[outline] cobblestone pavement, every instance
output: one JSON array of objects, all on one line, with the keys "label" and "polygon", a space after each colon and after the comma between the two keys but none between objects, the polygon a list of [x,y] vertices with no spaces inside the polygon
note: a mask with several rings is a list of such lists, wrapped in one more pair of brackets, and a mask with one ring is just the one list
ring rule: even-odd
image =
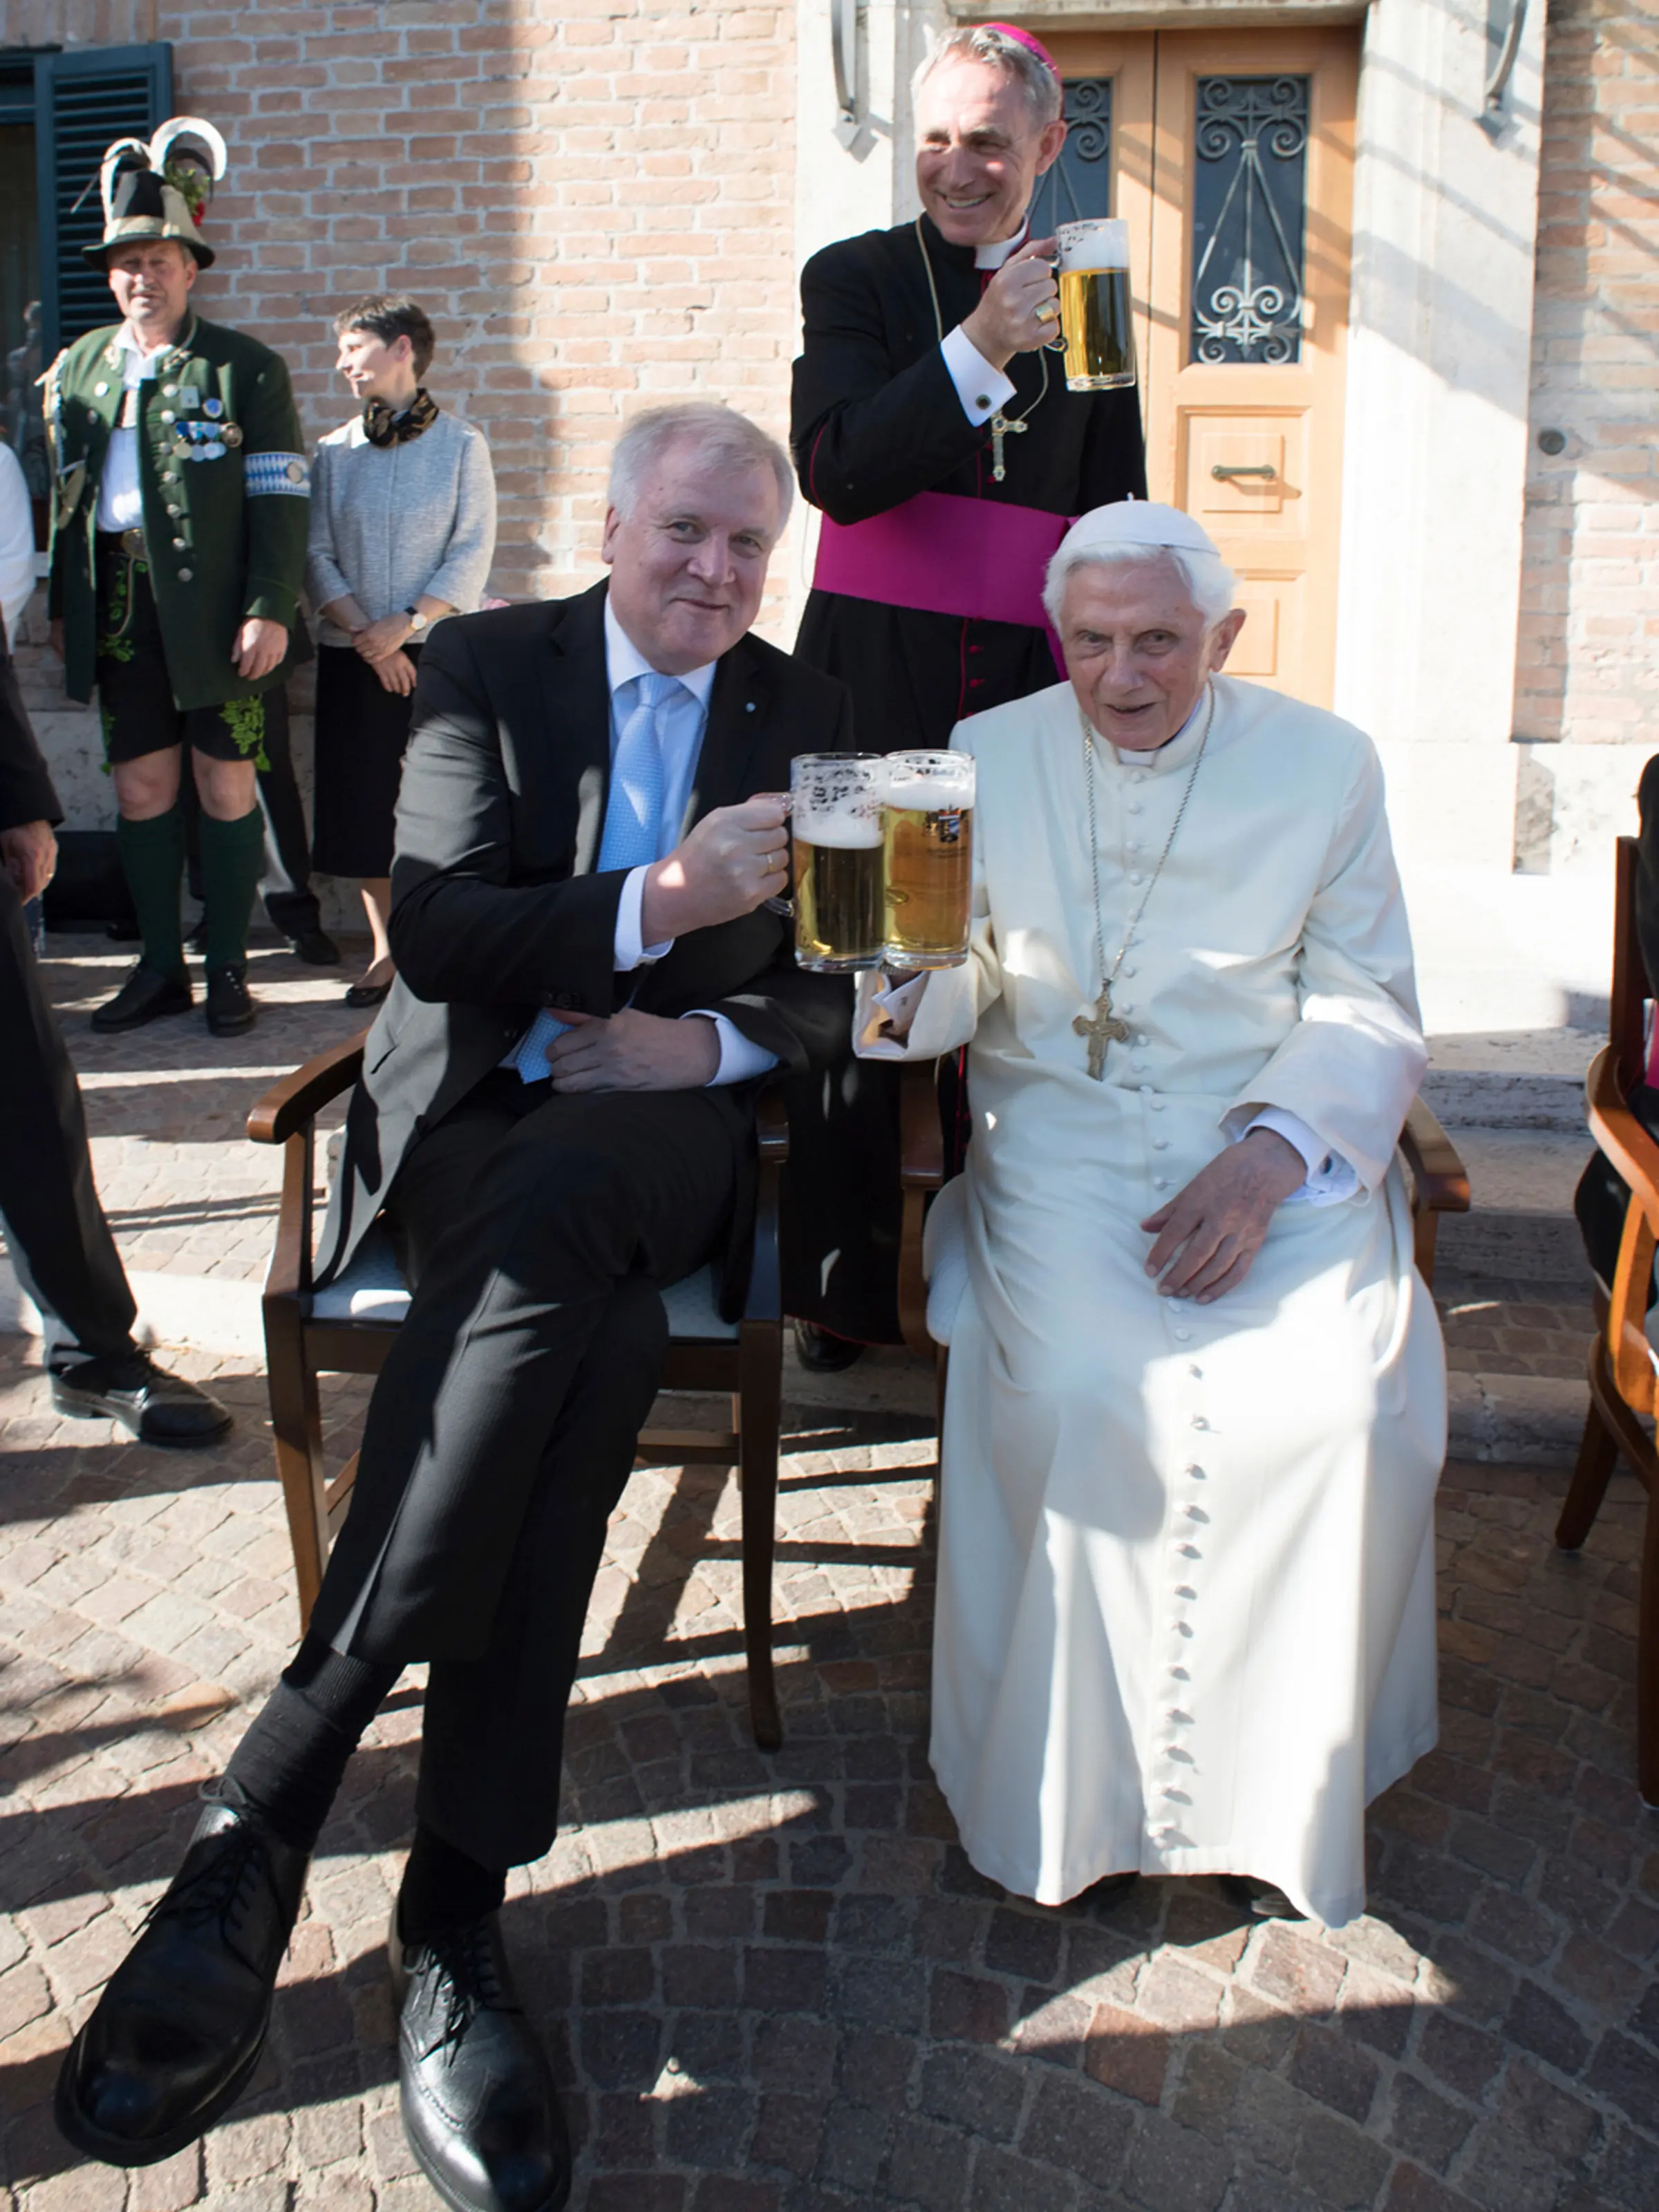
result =
[{"label": "cobblestone pavement", "polygon": [[1585,1376],[1587,1346],[1596,1325],[1589,1297],[1575,1285],[1446,1276],[1440,1280],[1437,1299],[1445,1335],[1448,1365],[1452,1370],[1491,1375],[1527,1375],[1582,1383]]},{"label": "cobblestone pavement", "polygon": [[[776,1619],[787,1743],[769,1759],[749,1739],[741,1673],[736,1497],[718,1469],[640,1472],[611,1532],[568,1738],[566,1833],[544,1863],[516,1876],[505,1920],[530,2007],[546,2027],[581,2147],[574,2203],[590,2212],[1653,2212],[1659,2204],[1659,1822],[1632,1787],[1633,1641],[1641,1495],[1622,1474],[1582,1557],[1551,1547],[1560,1474],[1453,1465],[1442,1488],[1442,1747],[1372,1810],[1370,1914],[1346,1929],[1242,1922],[1209,1882],[1143,1883],[1115,1908],[1042,1909],[1008,1897],[968,1867],[925,1759],[933,1444],[896,1361],[830,1380],[886,1413],[793,1403],[781,1494]],[[202,2148],[131,2177],[77,2160],[50,2124],[50,2088],[63,2048],[178,1858],[200,1781],[217,1770],[289,1652],[295,1626],[285,1534],[252,1364],[184,1355],[238,1410],[229,1446],[202,1458],[156,1454],[55,1416],[21,1340],[0,1340],[0,1717],[9,1798],[0,1824],[0,2055],[6,2212],[264,2212],[430,2206],[398,2128],[383,1933],[412,1806],[419,1678],[407,1677],[370,1735],[324,1838],[262,2069],[248,2096]],[[234,1142],[245,1097],[333,1030],[338,984],[271,955],[258,981],[276,1009],[251,1039],[199,1045],[171,1024],[114,1049],[80,1035],[107,1193],[125,1234],[199,1235],[192,1265],[263,1263],[267,1159]],[[367,1386],[342,1380],[326,1395],[338,1448],[354,1441]],[[59,986],[95,998],[105,979],[73,968]]]}]

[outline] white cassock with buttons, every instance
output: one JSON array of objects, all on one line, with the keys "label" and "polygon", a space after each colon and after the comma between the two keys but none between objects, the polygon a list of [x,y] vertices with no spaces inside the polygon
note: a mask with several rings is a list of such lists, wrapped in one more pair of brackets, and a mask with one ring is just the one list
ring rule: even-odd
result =
[{"label": "white cassock with buttons", "polygon": [[[1432,1504],[1446,1442],[1445,1364],[1433,1302],[1417,1273],[1396,1138],[1425,1067],[1408,929],[1370,741],[1337,717],[1223,675],[1202,771],[1112,995],[1131,1035],[1108,1048],[1104,1081],[1091,1081],[1075,1022],[1099,994],[1083,747],[1074,693],[1065,684],[961,725],[951,741],[976,756],[975,920],[969,963],[926,979],[905,1042],[877,1036],[878,978],[862,977],[855,1036],[869,1056],[927,1059],[968,1042],[973,1133],[966,1170],[929,1216],[930,1328],[951,1346],[943,1441],[932,1760],[974,1865],[1014,1892],[1054,1905],[1111,1873],[1254,1875],[1332,1925],[1364,1911],[1364,1808],[1434,1744],[1437,1728]],[[1333,1158],[1277,1214],[1249,1276],[1212,1305],[1160,1295],[1143,1268],[1152,1238],[1139,1226],[1267,1108],[1310,1127]],[[1097,744],[1098,872],[1108,956],[1121,940],[1174,820],[1201,731],[1202,714],[1156,754]]]}]

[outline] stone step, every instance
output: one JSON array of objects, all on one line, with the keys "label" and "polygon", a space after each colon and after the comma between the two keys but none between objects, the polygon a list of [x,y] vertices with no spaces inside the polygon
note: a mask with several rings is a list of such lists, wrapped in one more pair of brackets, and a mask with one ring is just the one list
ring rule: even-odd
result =
[{"label": "stone step", "polygon": [[1583,1081],[1589,1062],[1606,1039],[1601,1029],[1565,1028],[1509,1032],[1438,1034],[1430,1037],[1431,1064],[1421,1090],[1425,1099],[1449,1132],[1476,1128],[1583,1133]]}]

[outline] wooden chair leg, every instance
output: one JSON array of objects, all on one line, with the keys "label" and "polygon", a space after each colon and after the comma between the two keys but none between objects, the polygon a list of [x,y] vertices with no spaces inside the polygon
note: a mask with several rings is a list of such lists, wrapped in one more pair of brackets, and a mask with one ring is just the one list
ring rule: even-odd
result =
[{"label": "wooden chair leg", "polygon": [[302,1321],[298,1310],[268,1303],[264,1315],[270,1400],[277,1474],[282,1485],[295,1565],[301,1635],[307,1630],[325,1567],[328,1548],[328,1511],[319,1401],[316,1378],[305,1356]]},{"label": "wooden chair leg", "polygon": [[783,1735],[774,1674],[772,1607],[774,1555],[781,1404],[781,1325],[775,1322],[743,1322],[740,1334],[741,1399],[738,1477],[741,1493],[744,1628],[751,1725],[757,1745],[768,1752],[781,1747]]},{"label": "wooden chair leg", "polygon": [[1589,1400],[1585,1425],[1571,1481],[1559,1516],[1554,1539],[1558,1548],[1574,1553],[1583,1546],[1599,1510],[1619,1455],[1619,1443],[1598,1402],[1601,1389],[1612,1388],[1612,1378],[1607,1372],[1605,1341],[1599,1336],[1592,1343],[1589,1361]]}]

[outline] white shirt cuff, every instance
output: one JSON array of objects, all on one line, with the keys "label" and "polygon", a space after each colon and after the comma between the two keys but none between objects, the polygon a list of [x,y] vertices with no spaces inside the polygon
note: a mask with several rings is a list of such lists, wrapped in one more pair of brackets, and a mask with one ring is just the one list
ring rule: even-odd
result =
[{"label": "white shirt cuff", "polygon": [[941,341],[941,353],[968,420],[975,426],[984,423],[1015,395],[1017,387],[1003,372],[992,368],[958,325]]},{"label": "white shirt cuff", "polygon": [[904,1044],[930,977],[925,973],[913,976],[902,985],[895,982],[884,972],[878,973],[862,1009],[863,1019],[855,1047],[861,1057],[903,1057]]},{"label": "white shirt cuff", "polygon": [[640,865],[626,876],[618,905],[614,942],[614,968],[618,972],[629,972],[647,962],[659,960],[672,948],[673,939],[650,945],[642,945],[642,902],[647,868]]},{"label": "white shirt cuff", "polygon": [[1360,1185],[1357,1171],[1345,1158],[1327,1146],[1305,1121],[1285,1109],[1270,1106],[1258,1112],[1237,1135],[1237,1142],[1256,1127],[1268,1128],[1291,1144],[1303,1158],[1307,1170],[1305,1182],[1283,1202],[1322,1206],[1339,1203],[1352,1196]]},{"label": "white shirt cuff", "polygon": [[777,1064],[777,1055],[746,1037],[726,1017],[711,1009],[697,1009],[679,1018],[703,1018],[714,1021],[720,1049],[718,1067],[706,1087],[722,1087],[761,1076]]}]

